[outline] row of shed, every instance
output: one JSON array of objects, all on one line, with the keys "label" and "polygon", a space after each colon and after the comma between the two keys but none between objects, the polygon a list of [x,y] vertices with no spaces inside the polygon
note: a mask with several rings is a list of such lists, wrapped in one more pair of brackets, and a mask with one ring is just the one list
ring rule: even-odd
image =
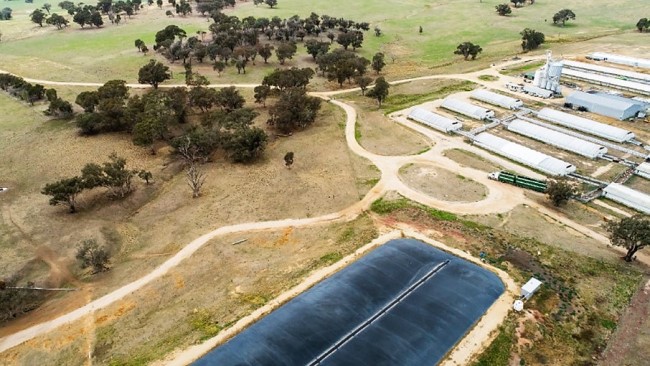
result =
[{"label": "row of shed", "polygon": [[507,129],[512,132],[522,135],[577,154],[592,159],[599,158],[605,155],[608,151],[606,147],[590,142],[556,131],[524,121],[519,119],[515,119],[508,124]]},{"label": "row of shed", "polygon": [[585,118],[548,108],[544,108],[537,113],[537,117],[543,120],[549,121],[569,128],[587,133],[596,136],[620,143],[627,142],[634,140],[635,136],[634,133],[617,127],[598,122]]},{"label": "row of shed", "polygon": [[562,75],[570,78],[587,81],[594,84],[611,87],[623,90],[639,93],[639,94],[650,95],[650,85],[628,80],[624,80],[614,77],[571,69],[563,69]]},{"label": "row of shed", "polygon": [[650,179],[650,162],[645,162],[641,164],[640,164],[635,168],[634,173],[637,175],[647,179]]},{"label": "row of shed", "polygon": [[616,68],[569,60],[564,60],[564,71],[568,69],[572,69],[580,71],[585,71],[608,76],[618,77],[647,84],[650,83],[650,74],[642,73]]},{"label": "row of shed", "polygon": [[576,167],[569,163],[542,153],[505,139],[486,132],[475,135],[474,143],[480,147],[517,162],[553,176],[564,176],[576,171]]}]

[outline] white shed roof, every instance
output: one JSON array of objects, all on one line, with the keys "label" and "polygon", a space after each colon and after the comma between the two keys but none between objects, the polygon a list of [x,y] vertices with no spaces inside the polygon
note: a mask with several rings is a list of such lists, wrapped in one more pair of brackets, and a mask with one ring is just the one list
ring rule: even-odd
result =
[{"label": "white shed roof", "polygon": [[525,292],[527,293],[531,293],[535,292],[541,285],[543,283],[539,280],[533,277],[531,277],[529,281],[520,288]]},{"label": "white shed roof", "polygon": [[494,116],[494,112],[488,109],[460,100],[447,97],[440,106],[444,108],[464,115],[478,120],[484,120],[485,118]]},{"label": "white shed roof", "polygon": [[591,56],[597,59],[602,59],[612,63],[616,63],[621,64],[645,68],[650,68],[650,60],[648,59],[637,58],[614,54],[601,52],[596,52],[591,54]]},{"label": "white shed roof", "polygon": [[633,79],[642,80],[650,83],[650,74],[641,73],[612,67],[598,65],[568,60],[564,60],[564,66],[573,69],[593,71],[593,72],[612,75],[620,76]]},{"label": "white shed roof", "polygon": [[650,163],[648,162],[644,162],[636,167],[635,170],[635,174],[636,174],[647,179],[650,179]]},{"label": "white shed roof", "polygon": [[507,125],[508,130],[534,139],[565,150],[593,159],[602,156],[607,153],[607,148],[569,135],[540,126],[519,119],[515,119]]},{"label": "white shed roof", "polygon": [[456,120],[451,119],[418,107],[419,108],[415,108],[409,113],[408,118],[412,119],[418,122],[435,129],[444,132],[456,131],[462,128],[462,123]]},{"label": "white shed roof", "polygon": [[471,93],[471,98],[475,99],[494,105],[509,109],[517,109],[523,106],[523,102],[521,100],[517,99],[493,92],[483,89],[477,89]]},{"label": "white shed roof", "polygon": [[646,214],[650,214],[650,195],[632,189],[623,185],[615,183],[612,183],[603,189],[603,196],[624,205]]},{"label": "white shed roof", "polygon": [[629,141],[635,138],[634,133],[620,128],[570,114],[548,108],[544,108],[537,113],[538,118],[558,124],[580,131],[584,132],[610,140],[617,142],[624,142]]},{"label": "white shed roof", "polygon": [[533,85],[528,84],[524,85],[523,90],[527,93],[532,94],[530,93],[545,97],[546,98],[550,98],[553,94],[553,92],[549,90],[543,89]]},{"label": "white shed roof", "polygon": [[650,95],[650,85],[627,80],[623,80],[613,77],[570,69],[563,69],[561,74],[571,77],[583,80],[591,81],[593,82],[620,88],[626,90],[636,91],[643,94]]},{"label": "white shed roof", "polygon": [[554,176],[563,176],[576,171],[576,167],[571,164],[547,155],[489,133],[485,132],[475,136],[474,142],[479,146],[487,150],[491,151],[515,161],[538,170]]}]

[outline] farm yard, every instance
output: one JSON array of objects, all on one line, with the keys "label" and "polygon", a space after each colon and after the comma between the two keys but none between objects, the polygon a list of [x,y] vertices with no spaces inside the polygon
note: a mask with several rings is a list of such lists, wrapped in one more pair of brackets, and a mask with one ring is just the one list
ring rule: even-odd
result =
[{"label": "farm yard", "polygon": [[[164,15],[173,5],[147,5],[118,24],[82,28],[73,23],[61,30],[31,23],[28,15],[44,1],[12,2],[13,20],[0,22],[0,76],[7,72],[56,90],[56,96],[73,103],[72,117],[52,115],[46,101],[25,102],[25,94],[0,91],[0,187],[10,188],[0,193],[0,300],[13,302],[11,285],[55,287],[62,291],[25,297],[26,306],[0,322],[0,359],[10,364],[77,365],[188,364],[250,327],[281,317],[283,309],[341,276],[391,246],[389,239],[413,238],[441,248],[444,255],[460,253],[490,274],[498,273],[507,288],[496,305],[487,305],[465,324],[470,335],[449,341],[449,349],[438,351],[444,365],[593,364],[603,359],[606,364],[637,364],[648,358],[646,333],[629,325],[650,322],[645,312],[650,256],[642,249],[631,263],[620,260],[626,250],[611,245],[609,226],[640,210],[612,196],[554,206],[546,195],[490,178],[488,173],[509,171],[551,183],[550,172],[521,162],[513,155],[498,155],[475,142],[481,133],[493,134],[572,165],[577,171],[568,175],[582,192],[601,192],[603,182],[620,182],[638,192],[649,194],[649,180],[629,171],[641,161],[650,141],[648,120],[620,121],[588,111],[571,110],[560,98],[546,100],[508,90],[505,85],[544,65],[542,51],[579,59],[596,50],[649,57],[644,34],[636,31],[635,20],[646,8],[637,2],[575,1],[570,7],[578,16],[562,27],[551,24],[558,5],[542,1],[516,8],[505,18],[493,11],[499,1],[444,1],[330,2],[318,4],[294,0],[280,0],[275,8],[245,0],[223,10],[226,15],[285,18],[314,12],[370,23],[362,45],[354,54],[371,59],[376,52],[385,53],[385,68],[367,74],[393,81],[384,100],[366,97],[356,86],[358,79],[326,79],[318,69],[299,89],[304,101],[320,100],[311,121],[292,130],[279,128],[280,111],[273,106],[284,98],[282,92],[260,99],[257,85],[276,71],[318,66],[299,41],[297,55],[282,65],[273,55],[267,64],[258,58],[239,75],[234,63],[218,74],[211,61],[191,63],[192,77],[181,60],[172,61],[152,49],[146,56],[133,45],[137,38],[152,47],[156,31],[175,23],[192,36],[208,30],[213,21],[196,13]],[[199,108],[189,101],[185,120],[170,125],[163,138],[135,146],[134,128],[83,135],[78,116],[103,113],[104,104],[91,113],[78,99],[113,78],[129,82],[128,113],[143,107],[145,118],[149,96],[203,88],[223,92],[232,84],[243,105],[218,104]],[[609,155],[591,159],[509,130],[512,117],[538,119],[536,112],[548,107],[628,130],[637,135],[632,143],[614,143],[634,154],[610,148]],[[118,199],[107,186],[90,186],[77,196],[78,213],[46,204],[45,184],[87,171],[89,163],[102,164],[115,151],[134,172],[149,172],[153,178],[133,179],[130,194]],[[193,199],[191,171],[195,167],[175,138],[214,128],[222,143],[198,164],[204,181]],[[261,130],[267,138],[257,158],[243,164],[231,158],[232,124],[250,117],[245,128]],[[147,89],[137,71],[152,57],[172,71],[158,92]],[[464,128],[446,133],[408,117],[416,107],[433,112]],[[106,267],[88,268],[79,256],[80,246],[91,239],[111,255]],[[524,105],[519,112],[470,97],[478,88],[521,99]],[[532,275],[544,283],[522,312],[509,311],[519,289]],[[527,26],[546,33],[546,42],[540,50],[521,55],[520,31]],[[444,98],[455,98],[496,112],[478,119],[444,107]],[[457,44],[469,40],[482,46],[483,51],[474,62],[453,54]],[[228,114],[243,107],[243,112],[230,121]],[[582,81],[580,88],[597,88]],[[317,39],[329,42],[323,33]]]}]

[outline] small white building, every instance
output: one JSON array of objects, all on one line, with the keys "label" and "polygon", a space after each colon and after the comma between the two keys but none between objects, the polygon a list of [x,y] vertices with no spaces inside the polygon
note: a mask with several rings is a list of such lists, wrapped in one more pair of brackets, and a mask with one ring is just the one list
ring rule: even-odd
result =
[{"label": "small white building", "polygon": [[542,284],[543,283],[539,280],[533,277],[531,277],[529,281],[521,287],[521,297],[526,300],[530,299],[534,293],[538,291]]},{"label": "small white building", "polygon": [[466,116],[474,119],[481,120],[485,120],[491,118],[495,116],[495,112],[491,110],[460,100],[448,97],[442,102],[441,107]]},{"label": "small white building", "polygon": [[650,195],[633,189],[623,185],[615,183],[611,183],[603,189],[603,196],[607,198],[643,213],[650,214]]},{"label": "small white building", "polygon": [[500,94],[486,90],[482,89],[477,89],[471,93],[471,98],[490,104],[498,106],[504,108],[512,110],[518,110],[523,106],[523,102],[521,100]]}]

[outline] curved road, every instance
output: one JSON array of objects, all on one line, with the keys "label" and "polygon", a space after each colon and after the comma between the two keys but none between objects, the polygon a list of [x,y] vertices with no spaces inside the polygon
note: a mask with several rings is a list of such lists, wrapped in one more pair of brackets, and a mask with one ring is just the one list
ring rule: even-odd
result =
[{"label": "curved road", "polygon": [[[437,143],[431,150],[421,155],[403,156],[381,156],[369,152],[359,145],[355,137],[356,110],[348,104],[332,99],[336,95],[353,92],[359,89],[352,89],[324,92],[313,92],[309,94],[322,98],[343,109],[346,114],[346,122],[345,135],[348,146],[354,153],[371,161],[381,172],[381,179],[362,200],[338,212],[313,218],[291,219],[263,222],[254,222],[222,227],[203,235],[189,243],[173,256],[148,274],[120,288],[73,311],[53,319],[20,331],[0,339],[0,353],[35,337],[45,334],[63,325],[80,319],[125,297],[164,275],[216,236],[231,233],[290,227],[301,227],[339,221],[351,220],[369,208],[371,203],[389,191],[395,191],[412,200],[431,207],[460,214],[482,214],[506,212],[521,204],[526,204],[537,209],[544,214],[606,245],[610,242],[607,238],[554,212],[549,210],[526,198],[521,189],[489,180],[484,172],[462,166],[440,154],[445,150],[455,148],[469,149],[504,166],[515,166],[511,163],[467,145],[458,139],[454,139],[440,134],[404,119],[394,118],[400,123],[423,134]],[[449,202],[436,199],[410,188],[399,179],[398,171],[401,167],[411,163],[426,164],[460,173],[486,186],[490,192],[485,199],[478,202]],[[504,89],[501,85],[506,77],[499,75],[501,82],[486,82],[477,78],[481,75],[495,75],[499,73],[494,65],[488,69],[466,74],[446,75],[435,75],[395,81],[391,84],[397,84],[411,81],[435,79],[465,79],[496,89]],[[66,82],[26,79],[26,81],[48,85],[83,86],[94,87],[104,85],[99,83]],[[233,86],[243,88],[252,88],[259,84],[214,84],[210,87],[222,87]],[[149,85],[137,84],[127,84],[133,88],[149,88]],[[161,87],[173,87],[186,85],[161,85]],[[508,62],[497,67],[503,67],[516,62]],[[529,59],[542,59],[543,55]],[[641,258],[645,263],[647,258]]]}]

